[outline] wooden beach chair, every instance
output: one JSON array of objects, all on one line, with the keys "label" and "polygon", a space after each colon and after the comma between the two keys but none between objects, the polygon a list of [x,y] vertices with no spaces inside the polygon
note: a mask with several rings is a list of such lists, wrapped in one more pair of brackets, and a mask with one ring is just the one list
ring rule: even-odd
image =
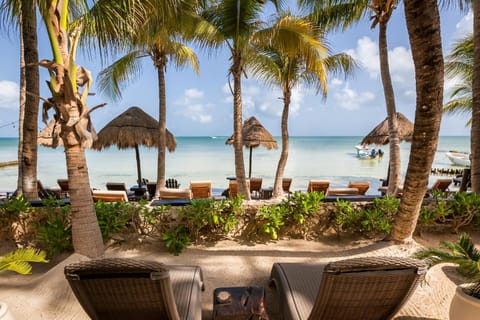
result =
[{"label": "wooden beach chair", "polygon": [[192,199],[192,195],[190,190],[188,189],[165,188],[161,188],[159,192],[159,199],[188,199],[188,200]]},{"label": "wooden beach chair", "polygon": [[326,264],[314,263],[275,263],[272,268],[271,275],[271,283],[276,292],[276,305],[281,308],[280,312],[285,320],[327,319],[332,320],[382,320],[392,318],[408,299],[427,272],[427,265],[422,261],[409,258],[395,257],[365,257],[342,260]]},{"label": "wooden beach chair", "polygon": [[69,196],[69,184],[68,179],[57,179],[57,183],[59,186],[61,190],[61,192],[64,198],[68,198]]},{"label": "wooden beach chair", "polygon": [[122,190],[92,190],[92,197],[94,202],[102,201],[105,202],[128,202],[129,200],[126,191]]},{"label": "wooden beach chair", "polygon": [[167,265],[154,261],[124,258],[106,258],[108,259],[87,260],[66,265],[64,269],[65,276],[75,296],[82,307],[91,319],[113,320],[132,319],[169,319],[202,320],[202,304],[201,293],[204,289],[202,273],[199,266],[182,266]]},{"label": "wooden beach chair", "polygon": [[252,198],[256,198],[256,199],[260,198],[260,194],[263,180],[262,178],[250,178],[250,190]]},{"label": "wooden beach chair", "polygon": [[350,181],[348,185],[348,188],[357,188],[358,190],[358,194],[361,195],[365,195],[368,190],[370,187],[370,182],[368,181]]},{"label": "wooden beach chair", "polygon": [[192,195],[192,199],[202,199],[211,198],[212,196],[212,185],[211,181],[191,181],[190,186],[190,190]]},{"label": "wooden beach chair", "polygon": [[330,185],[330,181],[328,180],[310,180],[307,187],[307,192],[323,192],[325,195]]},{"label": "wooden beach chair", "polygon": [[290,189],[292,181],[292,178],[283,178],[282,181],[282,187],[284,192],[288,194],[292,193],[291,192]]},{"label": "wooden beach chair", "polygon": [[448,191],[448,189],[453,180],[454,179],[446,178],[440,178],[442,179],[437,179],[433,185],[428,190],[429,192],[434,190],[437,191],[444,192]]},{"label": "wooden beach chair", "polygon": [[[236,180],[230,180],[229,183],[229,198],[233,198],[237,197],[238,193],[238,185]],[[249,193],[250,191],[250,180],[247,179],[246,184],[247,182],[247,189]]]}]

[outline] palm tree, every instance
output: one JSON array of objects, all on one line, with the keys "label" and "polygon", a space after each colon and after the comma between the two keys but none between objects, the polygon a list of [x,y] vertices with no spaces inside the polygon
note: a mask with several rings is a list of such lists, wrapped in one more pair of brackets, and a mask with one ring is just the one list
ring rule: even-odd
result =
[{"label": "palm tree", "polygon": [[[201,13],[206,23],[197,25],[197,30],[201,30],[203,35],[202,44],[217,47],[223,45],[227,46],[231,54],[230,61],[229,75],[233,80],[233,89],[230,85],[233,98],[233,140],[235,164],[235,172],[238,185],[238,191],[246,200],[251,199],[247,188],[243,153],[242,132],[242,112],[241,83],[242,75],[245,71],[245,65],[248,60],[255,55],[254,42],[257,46],[261,43],[269,44],[272,39],[272,35],[276,37],[277,43],[285,48],[291,47],[289,36],[292,32],[282,32],[284,25],[278,25],[276,30],[271,28],[262,29],[264,24],[260,18],[267,1],[263,0],[222,0],[214,2]],[[280,1],[271,1],[275,4]]]},{"label": "palm tree", "polygon": [[91,36],[100,49],[105,48],[107,44],[112,44],[113,49],[118,48],[122,43],[122,36],[134,30],[139,30],[140,24],[148,13],[153,12],[154,5],[150,1],[129,0],[119,1],[99,1],[89,8],[89,1],[43,1],[39,2],[40,13],[45,24],[48,35],[53,56],[53,60],[41,60],[39,65],[49,70],[50,78],[48,85],[52,97],[44,100],[44,113],[53,108],[55,115],[55,124],[58,129],[54,131],[54,147],[60,138],[64,145],[69,183],[72,217],[72,233],[73,245],[76,252],[91,257],[98,257],[103,255],[104,249],[101,235],[91,195],[87,166],[84,149],[90,147],[95,135],[90,119],[90,113],[98,107],[88,108],[87,99],[92,82],[92,78],[88,70],[75,64],[77,49],[82,34],[89,40]]},{"label": "palm tree", "polygon": [[38,56],[36,20],[36,1],[22,0],[4,0],[0,2],[0,10],[3,20],[8,24],[16,25],[18,23],[20,30],[20,101],[19,124],[19,140],[18,155],[19,165],[17,185],[17,192],[24,195],[29,199],[34,199],[38,198],[37,185],[37,142],[39,94],[39,83]]},{"label": "palm tree", "polygon": [[472,157],[471,170],[471,184],[473,192],[480,192],[480,113],[480,3],[477,1],[472,1],[472,5],[474,20],[474,32],[473,36],[474,42],[473,65],[473,72],[472,89],[473,93],[472,98],[472,117],[471,140],[471,153]]},{"label": "palm tree", "polygon": [[262,44],[257,48],[258,52],[247,64],[254,74],[262,79],[268,84],[282,88],[283,94],[283,108],[281,120],[282,146],[281,155],[277,167],[274,185],[273,196],[278,197],[282,196],[283,192],[282,184],[284,169],[287,164],[289,143],[288,124],[289,107],[291,101],[292,89],[301,83],[315,88],[326,97],[327,91],[327,72],[341,72],[350,73],[355,65],[352,59],[346,54],[330,55],[329,49],[325,45],[322,31],[306,20],[288,14],[278,18],[276,25],[293,26],[298,26],[302,27],[290,30],[295,30],[290,37],[290,43],[296,50],[286,50],[282,48],[276,48],[272,45],[266,46]]},{"label": "palm tree", "polygon": [[[141,70],[140,58],[149,57],[152,59],[157,72],[159,99],[159,136],[158,155],[157,184],[155,197],[158,198],[161,187],[165,187],[166,133],[166,85],[165,74],[168,63],[173,64],[178,67],[190,64],[198,74],[199,71],[197,55],[188,46],[181,42],[181,28],[182,24],[178,19],[187,23],[189,19],[193,19],[193,6],[187,6],[176,18],[169,21],[157,19],[155,15],[148,17],[141,29],[144,31],[138,34],[133,34],[129,41],[131,43],[129,52],[101,72],[99,76],[100,82],[100,90],[109,92],[112,97],[116,98],[120,97],[120,85],[130,80],[130,76],[135,76],[139,74]],[[139,181],[139,185],[143,182]]]},{"label": "palm tree", "polygon": [[472,106],[472,95],[473,61],[473,34],[470,34],[459,41],[455,43],[451,53],[446,57],[445,68],[446,75],[451,78],[459,78],[459,81],[450,97],[452,99],[444,105],[443,110],[444,114],[466,114],[471,115],[466,125],[471,125],[472,119],[471,120]]},{"label": "palm tree", "polygon": [[299,0],[300,4],[312,11],[311,16],[319,25],[329,29],[333,29],[341,27],[346,28],[352,23],[357,21],[368,12],[373,12],[371,28],[379,27],[379,52],[381,76],[384,92],[388,120],[389,136],[389,158],[388,189],[387,194],[393,194],[401,182],[400,139],[399,140],[395,100],[391,77],[389,69],[387,39],[386,35],[388,22],[397,4],[399,0],[349,0],[329,1]]},{"label": "palm tree", "polygon": [[32,267],[29,262],[47,263],[48,261],[46,258],[46,252],[33,248],[19,248],[0,257],[0,274],[4,271],[8,270],[16,272],[20,274],[30,274]]},{"label": "palm tree", "polygon": [[401,242],[410,242],[418,219],[418,215],[428,182],[430,172],[438,142],[438,136],[442,113],[443,84],[444,80],[443,58],[440,29],[440,21],[437,0],[405,0],[405,13],[410,42],[415,68],[416,91],[417,97],[413,138],[402,199],[393,224],[391,236],[393,240]]}]

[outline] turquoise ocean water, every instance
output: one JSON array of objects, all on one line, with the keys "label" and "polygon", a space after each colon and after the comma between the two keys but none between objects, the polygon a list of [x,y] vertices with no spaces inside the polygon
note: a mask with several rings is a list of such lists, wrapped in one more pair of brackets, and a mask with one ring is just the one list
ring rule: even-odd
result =
[{"label": "turquoise ocean water", "polygon": [[[309,179],[329,179],[333,187],[345,186],[351,180],[367,180],[371,182],[370,194],[378,193],[379,179],[386,177],[388,165],[388,145],[380,148],[386,153],[382,159],[361,160],[356,157],[355,147],[363,137],[290,137],[289,157],[284,176],[293,178],[291,190],[305,190]],[[225,144],[227,137],[177,137],[177,150],[172,153],[167,153],[166,176],[177,179],[182,187],[188,187],[191,180],[211,180],[217,193],[229,186],[226,177],[235,176],[233,147]],[[92,188],[105,189],[105,182],[124,182],[129,186],[135,184],[137,175],[134,149],[119,150],[115,147],[102,151],[86,150],[87,162]],[[45,186],[57,186],[56,179],[67,177],[65,159],[63,148],[51,149],[39,145],[38,177]],[[272,186],[281,149],[269,150],[260,147],[253,150],[252,177],[262,177],[264,187]],[[440,137],[433,168],[459,168],[451,165],[445,154],[448,150],[470,151],[470,137]],[[141,148],[140,153],[143,177],[152,181],[156,180],[157,149]],[[17,160],[17,138],[0,138],[0,162]],[[0,191],[10,191],[15,189],[17,177],[17,166],[0,168]],[[406,172],[410,148],[410,143],[401,143],[402,173]],[[248,176],[248,149],[244,149],[245,167]],[[431,182],[437,177],[431,176]]]}]

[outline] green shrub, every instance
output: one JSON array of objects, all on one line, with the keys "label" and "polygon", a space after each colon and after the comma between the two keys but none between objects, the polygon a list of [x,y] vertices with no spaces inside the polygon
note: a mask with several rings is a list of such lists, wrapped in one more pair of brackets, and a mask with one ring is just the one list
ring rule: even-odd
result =
[{"label": "green shrub", "polygon": [[453,211],[453,226],[456,233],[459,229],[460,228],[469,224],[475,219],[477,223],[480,216],[480,196],[476,193],[457,192],[453,196],[453,201],[450,201],[451,207]]},{"label": "green shrub", "polygon": [[272,240],[278,239],[278,232],[285,223],[284,218],[286,214],[285,207],[277,205],[271,206],[264,206],[259,209],[258,216],[259,221],[257,222],[260,230],[270,236]]},{"label": "green shrub", "polygon": [[287,217],[294,220],[291,222],[295,223],[304,224],[306,218],[318,212],[323,202],[324,197],[324,193],[315,192],[303,193],[296,190],[289,198],[282,201],[281,206],[284,207],[284,211]]},{"label": "green shrub", "polygon": [[95,207],[97,218],[101,232],[103,240],[105,241],[110,238],[112,234],[117,233],[126,229],[130,222],[132,218],[132,212],[135,212],[135,204],[131,203],[119,202],[111,202],[107,203],[102,201],[95,202]]},{"label": "green shrub", "polygon": [[34,210],[29,202],[22,194],[18,196],[10,198],[3,203],[0,208],[0,225],[1,229],[6,230],[7,234],[13,239],[20,242],[27,242],[32,239],[27,239],[27,235],[29,222],[31,215]]},{"label": "green shrub", "polygon": [[45,210],[45,215],[39,220],[34,223],[34,228],[36,231],[36,238],[39,246],[47,251],[48,256],[51,257],[57,254],[67,251],[72,250],[73,246],[72,241],[72,236],[70,212],[70,206],[61,208],[58,210]]},{"label": "green shrub", "polygon": [[171,230],[166,232],[162,234],[162,240],[165,241],[165,244],[168,250],[177,256],[190,244],[190,238],[187,229],[183,226],[177,226]]}]

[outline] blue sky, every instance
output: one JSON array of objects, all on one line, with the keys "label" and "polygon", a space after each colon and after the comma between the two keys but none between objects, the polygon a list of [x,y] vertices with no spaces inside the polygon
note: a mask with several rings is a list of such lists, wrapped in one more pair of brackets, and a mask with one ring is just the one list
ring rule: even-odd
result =
[{"label": "blue sky", "polygon": [[[330,77],[328,83],[328,94],[326,99],[303,87],[296,88],[293,94],[289,123],[290,136],[363,136],[386,117],[385,105],[379,69],[378,48],[378,29],[370,29],[370,22],[365,18],[352,28],[341,33],[326,35],[333,53],[347,52],[359,62],[360,66],[352,77]],[[232,134],[232,123],[233,105],[227,82],[229,63],[227,50],[215,52],[197,51],[200,63],[199,77],[190,69],[177,70],[173,67],[167,68],[167,126],[176,136],[226,136]],[[415,91],[414,70],[402,6],[401,3],[394,13],[388,27],[389,64],[394,87],[397,109],[413,121],[415,109]],[[97,95],[88,99],[90,107],[106,101],[106,106],[92,113],[93,124],[98,131],[112,119],[131,106],[137,105],[154,117],[158,119],[158,89],[155,70],[151,61],[147,57],[143,64],[142,74],[124,90],[120,101],[111,101],[107,96]],[[2,52],[0,80],[0,137],[18,136],[18,85],[19,79],[18,44],[17,35],[1,33],[0,38]],[[280,117],[283,105],[280,90],[263,86],[261,82],[249,77],[242,82],[243,115],[245,119],[254,115],[274,135],[280,135]],[[442,40],[445,54],[449,52],[453,42],[472,31],[473,22],[471,13],[462,13],[452,7],[441,12]],[[466,116],[443,116],[440,134],[470,136],[470,128],[465,127]],[[100,59],[79,53],[77,63],[90,70],[95,78],[102,67]],[[45,28],[40,28],[40,59],[50,59],[51,55],[45,35]],[[44,80],[49,79],[46,70],[41,70],[41,96],[49,97]],[[448,97],[454,82],[446,79],[445,86],[445,102]],[[44,124],[40,122],[39,127],[43,128]]]}]

